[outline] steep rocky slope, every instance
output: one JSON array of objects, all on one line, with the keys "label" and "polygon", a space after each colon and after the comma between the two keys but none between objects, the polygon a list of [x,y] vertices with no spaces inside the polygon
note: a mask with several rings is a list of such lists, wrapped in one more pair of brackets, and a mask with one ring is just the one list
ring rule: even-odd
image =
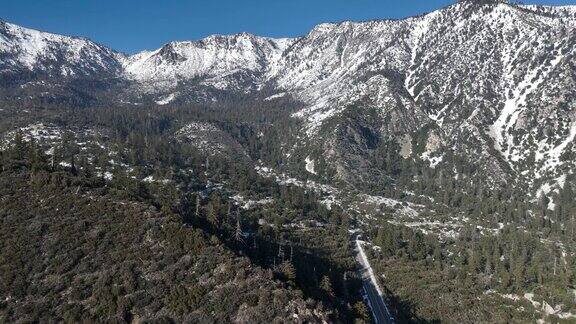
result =
[{"label": "steep rocky slope", "polygon": [[[390,176],[374,164],[383,145],[404,159],[420,162],[452,172],[463,162],[473,170],[453,177],[469,183],[472,176],[480,177],[491,187],[517,182],[528,184],[532,196],[557,190],[574,170],[574,139],[576,135],[575,96],[576,9],[572,7],[517,6],[501,2],[463,1],[438,11],[409,19],[321,24],[301,38],[277,40],[250,35],[214,36],[198,41],[169,43],[160,49],[131,56],[122,55],[86,40],[43,33],[3,23],[0,41],[0,62],[5,80],[15,80],[20,90],[34,83],[26,98],[48,93],[86,98],[89,103],[181,105],[191,102],[217,102],[228,96],[241,96],[256,106],[264,98],[271,101],[284,97],[296,102],[300,108],[291,116],[305,125],[297,138],[286,138],[282,150],[289,165],[303,169],[308,160],[326,167],[317,174],[326,179],[350,183],[377,182]],[[67,87],[37,86],[43,79],[58,84],[66,80]],[[83,83],[85,79],[101,81],[98,87]],[[17,101],[23,96],[5,92],[7,96]],[[69,95],[70,86],[81,95]]]}]

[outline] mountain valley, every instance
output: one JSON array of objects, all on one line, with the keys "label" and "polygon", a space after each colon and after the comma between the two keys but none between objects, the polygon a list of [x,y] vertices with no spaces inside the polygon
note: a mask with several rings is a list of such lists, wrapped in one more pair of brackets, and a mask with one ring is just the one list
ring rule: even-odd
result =
[{"label": "mountain valley", "polygon": [[[127,55],[85,39],[51,34],[0,21],[0,158],[2,251],[0,261],[0,322],[57,320],[215,322],[369,322],[375,320],[358,274],[357,245],[362,244],[396,322],[572,322],[576,315],[576,6],[541,6],[466,0],[421,16],[403,19],[320,24],[300,38],[273,39],[244,33],[167,44],[156,50]],[[109,263],[109,269],[90,269],[94,260]],[[104,260],[124,254],[122,264]]]}]

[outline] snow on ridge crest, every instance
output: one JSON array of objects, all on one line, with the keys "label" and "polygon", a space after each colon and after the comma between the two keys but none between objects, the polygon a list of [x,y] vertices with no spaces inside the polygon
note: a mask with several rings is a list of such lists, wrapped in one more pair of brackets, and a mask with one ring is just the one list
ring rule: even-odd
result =
[{"label": "snow on ridge crest", "polygon": [[296,40],[292,39],[275,39],[255,36],[247,33],[242,33],[228,36],[215,35],[196,41],[171,42],[154,51],[148,51],[136,54],[126,59],[123,64],[128,76],[139,81],[149,81],[179,78],[210,77],[225,76],[239,71],[262,72],[270,65],[281,56],[282,52]]},{"label": "snow on ridge crest", "polygon": [[122,55],[95,43],[83,37],[71,37],[40,31],[19,26],[11,23],[1,22],[0,27],[0,54],[10,55],[12,59],[2,63],[10,63],[25,67],[30,70],[34,69],[39,62],[44,59],[55,60],[59,59],[58,54],[64,53],[66,61],[63,62],[62,74],[65,75],[71,71],[70,66],[75,65],[90,70],[116,68],[115,62],[121,59]]},{"label": "snow on ridge crest", "polygon": [[[443,58],[429,53],[439,38],[454,28],[471,34],[470,40],[475,40],[474,27],[483,20],[489,20],[488,26],[513,25],[515,15],[528,16],[532,11],[575,12],[576,6],[558,7],[495,5],[488,14],[472,10],[473,3],[463,2],[424,15],[398,20],[381,20],[319,24],[302,38],[280,39],[261,37],[246,33],[227,36],[215,35],[196,41],[171,42],[153,51],[145,51],[128,57],[109,51],[118,64],[122,76],[159,89],[157,99],[161,102],[171,94],[187,89],[174,89],[180,82],[202,77],[199,84],[225,90],[243,86],[238,79],[253,81],[249,89],[259,89],[263,85],[268,85],[279,92],[285,92],[305,104],[305,108],[293,116],[306,119],[310,135],[327,119],[337,114],[349,105],[368,98],[372,104],[384,110],[395,100],[386,92],[398,92],[385,72],[397,73],[410,97],[401,99],[417,102],[421,95],[430,99],[430,87],[422,77]],[[30,47],[18,56],[21,63],[31,68],[36,64],[38,53],[44,52],[50,38],[68,44],[73,53],[93,53],[98,45],[83,39],[60,36],[26,29],[9,24],[1,24],[0,29],[0,53],[16,45]],[[517,115],[516,105],[519,97],[525,96],[523,90],[527,85],[522,84],[508,106],[510,113],[504,111],[493,130],[498,144],[505,144],[510,137],[500,138],[501,132],[510,130],[512,126],[508,117]],[[2,26],[24,30],[20,35],[41,35],[40,40],[25,41],[25,37],[9,40],[3,32]],[[526,25],[536,21],[545,26],[556,27],[566,20],[535,14]],[[94,55],[94,60],[104,67],[105,57]],[[449,49],[444,49],[444,59],[451,59]],[[62,68],[62,74],[73,74],[74,70]],[[428,114],[441,120],[438,110]],[[507,84],[495,90],[505,93]],[[502,43],[503,47],[517,46],[513,43]],[[446,114],[451,113],[448,106],[444,106]],[[504,33],[510,33],[510,28],[504,27]],[[83,59],[73,54],[74,61]],[[569,13],[562,13],[560,17],[569,17]],[[444,91],[435,94],[444,97]],[[527,34],[521,25],[520,32]],[[448,92],[455,88],[446,87]],[[147,87],[140,87],[141,93]]]}]

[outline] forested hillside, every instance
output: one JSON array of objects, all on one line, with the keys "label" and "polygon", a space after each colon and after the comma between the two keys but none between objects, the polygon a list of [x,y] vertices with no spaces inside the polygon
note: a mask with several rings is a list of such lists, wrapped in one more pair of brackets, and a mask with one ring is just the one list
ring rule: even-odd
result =
[{"label": "forested hillside", "polygon": [[522,5],[505,1],[466,0],[421,16],[403,19],[320,24],[298,39],[274,39],[245,34],[209,37],[199,41],[171,42],[157,50],[127,56],[85,39],[49,34],[0,21],[0,322],[28,321],[275,322],[370,322],[374,319],[356,249],[362,241],[373,275],[396,322],[574,322],[576,313],[576,8]]},{"label": "forested hillside", "polygon": [[[78,162],[89,159],[62,146],[62,162],[56,164],[35,141],[24,142],[18,134],[14,143],[1,153],[1,245],[0,266],[2,279],[0,313],[2,321],[66,320],[131,321],[257,322],[299,322],[346,321],[369,318],[366,306],[362,303],[353,273],[355,266],[350,250],[347,229],[339,227],[341,214],[334,214],[316,203],[314,196],[296,188],[279,188],[275,183],[254,179],[236,166],[215,158],[209,170],[198,156],[190,155],[183,161],[175,160],[176,150],[171,148],[172,156],[164,156],[171,168],[184,167],[202,169],[201,175],[185,174],[186,178],[160,182],[137,180],[117,170],[109,177],[90,164]],[[248,210],[241,194],[229,196],[232,190],[206,184],[224,178],[238,183],[242,193],[271,196],[265,202],[266,209]],[[292,222],[301,222],[298,228],[292,228]],[[229,172],[237,176],[228,179]],[[156,168],[163,170],[160,161]],[[145,154],[142,160],[150,162]]]}]

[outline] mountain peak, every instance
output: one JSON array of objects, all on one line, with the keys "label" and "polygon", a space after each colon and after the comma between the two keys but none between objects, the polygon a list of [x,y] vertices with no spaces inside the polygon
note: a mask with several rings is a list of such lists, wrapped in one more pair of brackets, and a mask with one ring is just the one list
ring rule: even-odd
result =
[{"label": "mountain peak", "polygon": [[458,3],[463,3],[480,6],[487,5],[510,4],[509,3],[511,2],[508,0],[459,0]]},{"label": "mountain peak", "polygon": [[[474,137],[485,152],[496,152],[513,167],[518,168],[535,150],[533,142],[549,151],[538,152],[537,159],[552,156],[556,165],[561,165],[559,153],[568,148],[567,144],[547,147],[540,136],[555,128],[570,134],[574,118],[553,107],[567,104],[575,84],[569,63],[576,55],[570,31],[576,24],[576,10],[571,7],[520,6],[502,1],[478,1],[466,0],[422,16],[399,20],[382,20],[320,24],[304,37],[292,39],[275,39],[244,33],[229,35],[213,35],[197,41],[170,42],[158,49],[126,57],[84,39],[48,34],[7,24],[0,37],[0,69],[17,75],[48,76],[56,80],[60,77],[118,78],[130,86],[118,90],[123,96],[166,103],[177,97],[180,103],[186,100],[218,100],[209,94],[227,92],[258,97],[266,92],[288,96],[302,107],[291,116],[302,120],[305,137],[315,138],[353,107],[359,111],[369,106],[384,118],[378,130],[393,138],[408,128],[430,124],[439,129],[432,142],[445,141],[445,146],[460,147],[459,136]],[[564,125],[552,125],[540,116],[542,110],[558,115],[558,120],[571,120]],[[551,166],[542,161],[541,177],[551,175]],[[549,84],[566,85],[558,90]],[[439,159],[429,154],[423,157]]]}]

